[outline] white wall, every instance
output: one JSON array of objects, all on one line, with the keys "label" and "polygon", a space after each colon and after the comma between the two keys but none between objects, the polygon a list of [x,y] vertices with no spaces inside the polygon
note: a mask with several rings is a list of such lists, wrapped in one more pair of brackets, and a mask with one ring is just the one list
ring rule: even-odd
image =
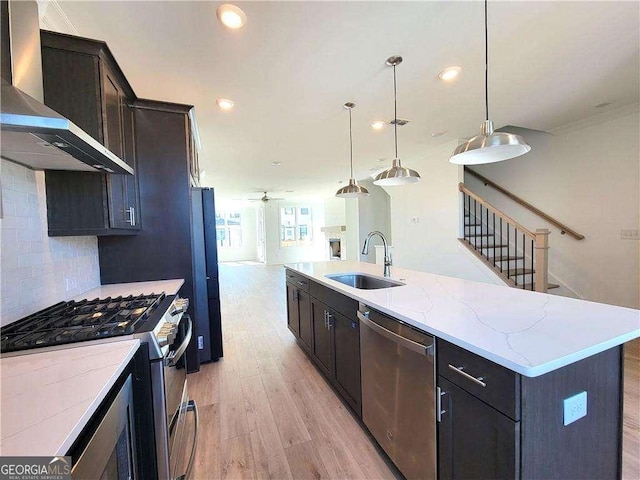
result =
[{"label": "white wall", "polygon": [[0,326],[6,324],[63,300],[71,298],[100,284],[97,236],[51,238],[47,236],[47,221],[44,173],[33,171],[7,161],[0,160],[0,175],[3,217],[0,221],[0,267],[1,287]]},{"label": "white wall", "polygon": [[384,189],[376,185],[368,178],[358,183],[369,191],[370,195],[362,198],[344,199],[346,214],[346,260],[360,261],[372,263],[376,262],[375,251],[375,245],[382,245],[382,241],[378,235],[372,238],[368,255],[361,255],[362,248],[367,235],[372,231],[378,230],[384,234],[389,244],[392,245],[393,241],[391,223],[390,196]]},{"label": "white wall", "polygon": [[257,215],[256,209],[260,207],[248,206],[240,208],[229,207],[223,204],[218,207],[221,211],[227,209],[239,212],[241,216],[242,244],[240,247],[222,247],[218,246],[218,257],[220,262],[229,261],[253,261],[258,259],[257,250]]},{"label": "white wall", "polygon": [[346,225],[346,211],[345,202],[342,198],[333,197],[329,197],[324,200],[324,226],[330,227],[335,226],[341,226]]},{"label": "white wall", "polygon": [[[265,224],[265,263],[269,265],[309,261],[321,261],[326,259],[327,249],[326,238],[321,229],[324,225],[325,217],[324,201],[320,198],[314,200],[302,201],[273,200],[264,204]],[[281,247],[280,242],[280,209],[287,206],[298,207],[310,207],[312,211],[313,231],[313,239],[311,245],[303,246]]]},{"label": "white wall", "polygon": [[[425,158],[406,164],[419,171],[422,180],[413,184],[385,188],[391,198],[391,227],[393,238],[393,264],[399,267],[496,284],[505,285],[494,274],[460,244],[458,240],[459,205],[458,186],[461,176],[461,168],[447,161],[458,143],[454,141],[426,153]],[[417,223],[412,222],[412,217],[417,217]]]},{"label": "white wall", "polygon": [[587,237],[579,242],[568,235],[561,235],[558,229],[467,174],[465,181],[472,190],[507,213],[528,228],[550,228],[549,273],[584,299],[638,308],[640,304],[640,241],[620,239],[620,229],[640,229],[640,126],[638,105],[633,105],[559,129],[552,135],[529,133],[526,139],[532,146],[532,151],[522,157],[495,164],[473,167],[477,171]]}]

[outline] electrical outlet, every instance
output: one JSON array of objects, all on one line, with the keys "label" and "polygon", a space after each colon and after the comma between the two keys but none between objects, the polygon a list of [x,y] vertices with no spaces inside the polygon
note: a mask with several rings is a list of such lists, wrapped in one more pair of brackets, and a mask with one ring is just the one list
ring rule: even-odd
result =
[{"label": "electrical outlet", "polygon": [[623,229],[620,233],[620,239],[636,240],[640,240],[640,230],[627,229]]},{"label": "electrical outlet", "polygon": [[419,223],[419,218],[418,216],[415,216],[411,217],[411,223],[417,223],[415,224]]},{"label": "electrical outlet", "polygon": [[204,349],[204,342],[203,335],[202,337],[201,335],[197,337],[198,347],[199,351],[200,350]]},{"label": "electrical outlet", "polygon": [[563,421],[565,426],[566,426],[587,415],[587,392],[584,391],[563,400]]}]

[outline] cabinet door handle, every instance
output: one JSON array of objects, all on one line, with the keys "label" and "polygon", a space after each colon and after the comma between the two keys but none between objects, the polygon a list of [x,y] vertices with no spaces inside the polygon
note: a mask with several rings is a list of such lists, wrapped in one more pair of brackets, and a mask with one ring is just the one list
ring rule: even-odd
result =
[{"label": "cabinet door handle", "polygon": [[477,377],[477,378],[463,371],[464,367],[463,366],[459,367],[454,366],[450,364],[448,366],[450,370],[456,372],[471,381],[482,387],[486,387],[486,383],[483,380],[485,379],[482,377]]},{"label": "cabinet door handle", "polygon": [[328,318],[328,312],[325,310],[323,311],[324,315],[324,321],[325,329],[327,328]]},{"label": "cabinet door handle", "polygon": [[333,326],[332,319],[333,321],[333,315],[330,313],[328,313],[327,318],[327,328],[330,330]]},{"label": "cabinet door handle", "polygon": [[293,293],[293,298],[294,300],[298,300],[299,298],[299,294],[298,290],[294,290]]},{"label": "cabinet door handle", "polygon": [[136,226],[135,215],[135,208],[133,207],[129,207],[125,212],[125,217],[126,217],[128,213],[129,218],[125,220],[128,223],[132,226]]},{"label": "cabinet door handle", "polygon": [[437,387],[436,396],[436,411],[437,421],[439,424],[442,420],[442,415],[446,413],[447,411],[442,409],[442,396],[446,395],[446,392],[442,391],[440,387]]}]

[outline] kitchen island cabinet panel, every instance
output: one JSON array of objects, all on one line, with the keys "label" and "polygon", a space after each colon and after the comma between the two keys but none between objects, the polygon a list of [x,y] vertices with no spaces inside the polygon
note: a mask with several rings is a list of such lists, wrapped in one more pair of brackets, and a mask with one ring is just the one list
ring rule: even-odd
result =
[{"label": "kitchen island cabinet panel", "polygon": [[442,398],[442,420],[438,427],[439,461],[439,476],[440,480],[459,479],[512,479],[519,478],[519,433],[520,423],[512,420],[457,386],[440,377],[438,382],[444,394]]},{"label": "kitchen island cabinet panel", "polygon": [[312,343],[312,356],[317,366],[328,378],[332,378],[332,351],[331,331],[330,322],[332,321],[329,315],[331,314],[326,305],[314,298],[311,298],[311,312],[313,340]]},{"label": "kitchen island cabinet panel", "polygon": [[299,337],[300,324],[299,313],[299,290],[295,286],[288,282],[286,283],[287,305],[287,324],[290,331],[297,337]]},{"label": "kitchen island cabinet panel", "polygon": [[287,297],[287,321],[290,330],[310,356],[317,367],[326,377],[357,415],[361,416],[360,344],[359,322],[356,315],[357,302],[346,296],[333,291],[287,269],[285,273]]},{"label": "kitchen island cabinet panel", "polygon": [[359,413],[361,412],[361,382],[360,339],[359,322],[350,319],[337,312],[334,317],[333,327],[334,333],[334,367],[335,383],[336,387],[354,410]]}]

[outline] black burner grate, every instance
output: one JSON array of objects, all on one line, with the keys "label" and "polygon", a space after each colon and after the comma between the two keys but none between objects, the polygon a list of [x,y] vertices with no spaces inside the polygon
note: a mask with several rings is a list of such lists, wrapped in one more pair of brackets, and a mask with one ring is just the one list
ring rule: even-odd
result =
[{"label": "black burner grate", "polygon": [[118,336],[133,334],[137,325],[144,322],[165,297],[164,293],[145,295],[76,301],[62,302],[28,316],[1,329],[0,352],[9,352]]}]

